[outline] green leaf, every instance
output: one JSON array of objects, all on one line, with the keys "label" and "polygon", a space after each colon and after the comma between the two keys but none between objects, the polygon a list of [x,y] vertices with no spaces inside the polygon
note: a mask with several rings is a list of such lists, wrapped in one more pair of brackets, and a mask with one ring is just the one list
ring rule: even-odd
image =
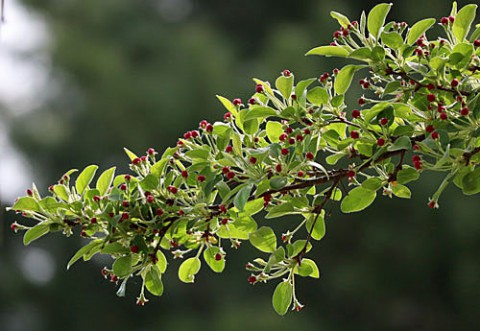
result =
[{"label": "green leaf", "polygon": [[297,97],[298,98],[302,97],[306,88],[318,79],[314,78],[310,78],[312,79],[303,80],[297,83],[295,89],[295,93]]},{"label": "green leaf", "polygon": [[225,267],[225,260],[223,256],[220,260],[216,260],[216,258],[215,258],[217,254],[221,254],[219,248],[215,246],[212,246],[203,251],[205,252],[203,254],[204,259],[207,264],[214,272],[219,273],[223,271]]},{"label": "green leaf", "polygon": [[26,197],[22,197],[15,201],[14,205],[10,208],[11,210],[20,211],[33,211],[37,212],[41,210],[40,206],[34,198],[27,196]]},{"label": "green leaf", "polygon": [[126,153],[130,160],[131,161],[132,161],[137,158],[139,157],[134,153],[128,149],[126,148],[124,148],[125,153]]},{"label": "green leaf", "polygon": [[394,195],[400,198],[409,199],[411,198],[411,193],[410,189],[406,186],[399,184],[395,184],[397,185],[392,185],[392,191]]},{"label": "green leaf", "polygon": [[325,88],[319,87],[315,87],[313,88],[307,92],[307,98],[309,102],[315,105],[323,105],[328,103],[329,99],[329,95]]},{"label": "green leaf", "polygon": [[156,296],[162,296],[164,288],[163,285],[161,278],[161,274],[159,268],[155,266],[151,266],[153,267],[149,268],[145,275],[145,286],[150,293]]},{"label": "green leaf", "polygon": [[480,168],[476,168],[474,171],[467,173],[464,177],[463,175],[462,181],[463,193],[466,195],[471,195],[475,194],[480,193]]},{"label": "green leaf", "polygon": [[380,178],[376,177],[372,177],[365,180],[361,185],[363,188],[375,191],[382,187],[383,183],[383,182]]},{"label": "green leaf", "polygon": [[477,5],[473,4],[469,4],[460,9],[457,14],[454,21],[452,30],[457,42],[463,42],[469,31],[472,23],[474,21],[476,13]]},{"label": "green leaf", "polygon": [[294,77],[293,75],[287,76],[289,77],[285,76],[282,75],[276,79],[275,84],[276,87],[280,92],[284,98],[288,100],[290,97],[292,93],[294,81]]},{"label": "green leaf", "polygon": [[277,240],[274,231],[269,227],[263,226],[256,231],[250,234],[249,239],[250,243],[256,248],[262,252],[271,253],[275,251],[277,247]]},{"label": "green leaf", "polygon": [[156,254],[156,256],[158,260],[156,265],[158,266],[159,270],[162,274],[165,273],[168,264],[166,258],[164,254],[161,250],[158,250]]},{"label": "green leaf", "polygon": [[340,13],[333,11],[331,11],[330,14],[332,18],[336,19],[341,26],[346,29],[348,28],[350,24],[350,20],[344,15]]},{"label": "green leaf", "polygon": [[304,277],[320,278],[320,273],[318,267],[314,261],[310,259],[305,258],[301,260],[301,264],[298,264],[295,266],[294,273]]},{"label": "green leaf", "polygon": [[404,169],[400,170],[397,174],[397,182],[401,184],[406,184],[409,182],[417,180],[420,176],[417,170],[411,167],[405,167]]},{"label": "green leaf", "polygon": [[281,189],[287,185],[288,181],[286,177],[282,176],[275,176],[270,179],[270,187],[275,190],[277,190]]},{"label": "green leaf", "polygon": [[306,55],[319,55],[329,57],[347,57],[350,53],[345,49],[339,46],[320,46],[315,48],[314,48],[307,52]]},{"label": "green leaf", "polygon": [[251,106],[251,108],[249,109],[244,117],[244,121],[247,121],[258,118],[262,120],[266,117],[279,115],[276,112],[273,108],[261,106]]},{"label": "green leaf", "polygon": [[290,203],[289,202],[285,202],[274,206],[270,208],[268,214],[264,217],[267,219],[275,218],[280,217],[287,214],[291,214],[294,210],[294,206]]},{"label": "green leaf", "polygon": [[178,272],[178,276],[181,281],[185,283],[193,283],[195,278],[195,276],[199,271],[201,267],[201,262],[199,258],[197,257],[191,257],[184,261],[180,266]]},{"label": "green leaf", "polygon": [[241,188],[235,196],[234,201],[234,205],[239,211],[243,211],[244,207],[248,200],[250,196],[252,189],[253,185],[251,184],[245,184],[245,186]]},{"label": "green leaf", "polygon": [[408,32],[407,39],[407,44],[410,45],[414,44],[431,26],[433,26],[436,20],[433,18],[427,18],[415,23],[409,30]]},{"label": "green leaf", "polygon": [[275,290],[273,295],[272,302],[274,308],[277,313],[282,316],[286,314],[291,304],[293,297],[293,288],[292,284],[288,281],[283,281],[282,283],[278,284]]},{"label": "green leaf", "polygon": [[399,49],[402,45],[403,47],[403,39],[401,35],[399,33],[395,32],[384,32],[381,34],[381,38],[384,44],[393,49]]},{"label": "green leaf", "polygon": [[95,175],[96,172],[98,168],[99,167],[95,165],[91,165],[87,167],[81,172],[76,180],[75,185],[78,194],[82,194],[89,185]]},{"label": "green leaf", "polygon": [[412,147],[410,138],[406,136],[402,136],[397,139],[396,139],[394,143],[387,148],[388,151],[409,150],[412,148]]},{"label": "green leaf", "polygon": [[245,204],[243,212],[240,212],[238,215],[240,218],[245,217],[253,216],[254,215],[261,211],[264,207],[264,200],[263,198],[259,198],[257,199],[251,200],[249,201]]},{"label": "green leaf", "polygon": [[216,95],[217,98],[230,113],[232,113],[232,115],[237,116],[237,109],[235,105],[229,100],[226,98],[219,95]]},{"label": "green leaf", "polygon": [[347,213],[357,212],[362,210],[366,208],[371,204],[372,204],[376,197],[376,191],[369,190],[362,187],[356,187],[350,191],[346,197],[345,196],[341,203],[341,208],[342,212]]},{"label": "green leaf", "polygon": [[103,240],[99,239],[92,241],[78,250],[70,260],[67,265],[67,270],[69,270],[72,265],[78,260],[86,255],[93,249],[97,248],[101,246],[103,242]]},{"label": "green leaf", "polygon": [[283,129],[282,124],[278,122],[268,121],[266,125],[266,131],[268,139],[273,143],[276,143],[280,141],[279,139],[280,135],[284,133]]},{"label": "green leaf", "polygon": [[105,194],[108,189],[111,185],[113,181],[115,173],[116,167],[112,167],[103,172],[98,179],[96,185],[96,187],[100,193],[101,196]]},{"label": "green leaf", "polygon": [[385,23],[386,16],[387,16],[391,8],[392,4],[381,3],[372,8],[368,15],[367,22],[367,28],[371,36],[373,36],[377,41],[381,29]]},{"label": "green leaf", "polygon": [[[326,230],[324,218],[324,211],[322,210],[321,214],[318,215],[314,214],[310,214],[307,219],[306,224],[306,228],[308,233],[311,233],[311,237],[315,240],[320,240],[325,236],[326,232]],[[312,228],[313,226],[313,230],[312,232]]]},{"label": "green leaf", "polygon": [[341,69],[336,78],[335,77],[334,86],[335,92],[338,94],[343,94],[347,91],[350,86],[353,79],[353,75],[359,70],[365,66],[351,65],[347,65]]},{"label": "green leaf", "polygon": [[32,242],[39,238],[48,233],[50,228],[49,224],[43,223],[39,223],[33,227],[28,230],[24,235],[23,240],[24,245],[28,245]]},{"label": "green leaf", "polygon": [[69,201],[70,194],[69,193],[66,186],[61,184],[59,184],[53,186],[53,191],[58,197],[67,202]]},{"label": "green leaf", "polygon": [[127,256],[120,257],[116,259],[112,266],[113,272],[115,275],[121,278],[130,275],[132,271],[132,265],[133,263],[131,255],[127,255]]}]

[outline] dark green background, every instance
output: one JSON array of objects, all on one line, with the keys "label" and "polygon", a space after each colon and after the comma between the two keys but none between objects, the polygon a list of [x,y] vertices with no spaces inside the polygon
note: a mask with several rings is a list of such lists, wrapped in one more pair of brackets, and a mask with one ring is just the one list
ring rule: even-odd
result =
[{"label": "dark green background", "polygon": [[[409,202],[380,197],[369,210],[353,215],[341,215],[333,205],[327,223],[327,236],[310,252],[322,271],[321,280],[303,279],[298,286],[300,299],[307,307],[300,313],[292,313],[283,318],[277,316],[271,306],[272,284],[250,286],[246,280],[249,275],[242,266],[257,254],[247,245],[237,252],[229,251],[227,271],[219,276],[204,268],[193,285],[180,284],[176,277],[178,261],[174,261],[165,279],[166,291],[162,299],[154,298],[143,308],[134,305],[139,283],[130,285],[125,299],[116,298],[113,284],[103,281],[99,271],[105,260],[77,264],[68,273],[63,266],[81,244],[80,239],[54,235],[23,248],[20,235],[14,235],[7,230],[15,215],[1,211],[0,272],[0,331],[167,330],[312,330],[347,331],[406,330],[413,331],[478,330],[480,323],[480,228],[477,197],[465,197],[452,186],[442,198],[439,211],[430,211],[425,204],[442,178],[426,174],[413,188],[414,196]],[[97,163],[104,169],[116,164],[125,172],[127,160],[121,149],[125,146],[141,154],[150,146],[160,150],[175,143],[176,139],[203,119],[213,120],[222,118],[224,110],[215,98],[215,94],[246,99],[254,92],[253,76],[271,81],[286,67],[299,78],[315,77],[342,64],[334,60],[302,56],[312,47],[329,42],[337,25],[328,12],[335,9],[357,20],[362,10],[371,8],[376,2],[368,1],[191,0],[192,12],[181,20],[173,21],[159,11],[160,0],[91,0],[23,0],[47,21],[52,34],[51,47],[47,50],[54,67],[50,74],[59,90],[49,96],[39,108],[25,116],[18,116],[9,125],[9,134],[16,147],[24,153],[35,170],[35,181],[43,188],[54,182],[65,170]],[[53,280],[42,287],[25,280],[18,265],[28,250],[41,247],[52,254],[57,269]],[[449,14],[451,3],[447,1],[396,1],[389,18],[410,23],[425,17],[441,17]],[[298,218],[275,221],[293,227]],[[351,105],[361,91],[356,86],[351,93]]]}]

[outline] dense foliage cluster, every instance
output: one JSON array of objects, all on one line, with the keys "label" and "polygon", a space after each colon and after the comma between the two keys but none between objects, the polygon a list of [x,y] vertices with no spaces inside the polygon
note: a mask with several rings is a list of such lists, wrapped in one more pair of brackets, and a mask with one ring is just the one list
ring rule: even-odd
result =
[{"label": "dense foliage cluster", "polygon": [[[132,174],[115,175],[115,168],[108,169],[97,178],[94,187],[90,186],[98,169],[96,165],[87,166],[72,180],[73,169],[48,189],[51,194],[43,198],[35,185],[10,208],[37,222],[32,227],[13,222],[12,230],[26,230],[23,243],[27,244],[48,233],[61,231],[69,237],[77,229],[81,236],[92,240],[71,258],[68,267],[80,259],[87,261],[98,253],[112,255],[112,267],[101,270],[104,276],[119,285],[118,295],[123,296],[131,276],[141,276],[143,284],[137,303],[143,305],[147,300],[144,289],[159,297],[163,292],[162,276],[167,270],[167,255],[183,261],[178,270],[179,280],[191,284],[204,262],[215,272],[223,272],[226,260],[226,245],[239,248],[243,241],[248,241],[264,255],[246,264],[250,283],[255,284],[279,279],[273,295],[273,306],[281,316],[291,308],[298,311],[303,307],[295,293],[296,276],[320,278],[319,269],[314,261],[306,257],[312,246],[312,240],[321,240],[325,234],[325,205],[338,203],[343,213],[359,212],[373,203],[378,194],[408,199],[412,195],[406,184],[418,179],[424,171],[445,172],[445,178],[428,201],[429,208],[438,208],[441,193],[451,181],[468,195],[480,192],[480,169],[476,167],[480,160],[480,104],[478,90],[480,83],[480,26],[470,33],[477,5],[468,5],[459,10],[454,2],[452,12],[437,23],[444,29],[444,37],[429,39],[425,34],[437,21],[432,18],[424,19],[409,27],[403,22],[385,22],[392,4],[379,4],[357,22],[335,12],[330,13],[341,24],[331,44],[312,49],[307,55],[337,56],[359,61],[315,78],[297,81],[291,71],[285,69],[273,84],[255,79],[255,94],[247,101],[217,97],[227,110],[223,122],[200,122],[198,130],[189,131],[161,155],[151,148],[141,157],[126,149]],[[277,233],[275,226],[264,222],[259,226],[253,217],[257,213],[267,220],[294,214],[299,215],[298,223],[285,233]],[[366,93],[358,99],[358,109],[345,104],[345,96],[357,72],[364,74],[359,83]]]}]

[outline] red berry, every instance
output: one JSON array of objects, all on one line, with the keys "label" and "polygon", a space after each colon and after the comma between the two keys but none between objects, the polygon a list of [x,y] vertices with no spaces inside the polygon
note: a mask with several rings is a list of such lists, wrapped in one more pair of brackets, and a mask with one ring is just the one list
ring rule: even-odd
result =
[{"label": "red berry", "polygon": [[456,88],[459,84],[459,80],[455,78],[451,81],[451,86],[452,88]]},{"label": "red berry", "polygon": [[125,200],[123,201],[122,202],[122,206],[126,208],[129,206],[129,202]]},{"label": "red berry", "polygon": [[281,150],[281,154],[284,155],[284,156],[289,154],[289,149],[288,148],[284,148]]},{"label": "red berry", "polygon": [[224,120],[227,121],[231,119],[231,114],[232,113],[228,112],[224,114]]},{"label": "red berry", "polygon": [[210,133],[213,132],[213,125],[211,124],[207,124],[206,129],[206,131]]},{"label": "red berry", "polygon": [[288,143],[292,145],[295,144],[296,141],[295,138],[291,137],[292,138],[289,138],[288,142],[290,142]]},{"label": "red berry", "polygon": [[389,120],[386,118],[381,118],[379,122],[380,124],[380,125],[384,126],[388,124]]},{"label": "red berry", "polygon": [[431,83],[427,85],[427,89],[430,90],[431,90],[435,89],[435,85]]},{"label": "red berry", "polygon": [[296,140],[300,142],[303,141],[303,136],[301,134],[297,134],[296,136]]},{"label": "red berry", "polygon": [[250,157],[249,161],[251,164],[255,164],[257,161],[257,159],[256,158],[252,156],[253,157]]},{"label": "red berry", "polygon": [[134,165],[138,165],[141,161],[141,159],[137,157],[138,158],[134,158],[132,161],[133,166]]},{"label": "red berry", "polygon": [[85,230],[82,230],[80,234],[82,237],[86,237],[87,235]]},{"label": "red berry", "polygon": [[281,172],[282,170],[282,165],[281,164],[277,164],[276,166],[276,170],[277,172]]},{"label": "red berry", "polygon": [[222,205],[219,206],[221,213],[226,213],[227,211],[227,210],[226,206],[222,204]]},{"label": "red berry", "polygon": [[306,158],[309,160],[313,160],[314,158],[314,156],[312,152],[307,152],[306,154]]},{"label": "red berry", "polygon": [[423,55],[423,50],[420,48],[416,48],[414,51],[415,55],[419,56],[419,57]]},{"label": "red berry", "polygon": [[335,75],[339,75],[337,74],[341,71],[337,68],[333,69],[333,70],[332,74]]},{"label": "red berry", "polygon": [[293,130],[291,127],[287,127],[286,129],[286,133],[289,134],[290,134],[294,131]]},{"label": "red berry", "polygon": [[427,125],[425,131],[429,133],[433,132],[435,129],[433,125]]},{"label": "red berry", "polygon": [[229,220],[228,218],[224,218],[221,220],[221,224],[224,225],[228,224]]},{"label": "red berry", "polygon": [[339,39],[340,38],[342,34],[341,35],[341,31],[336,31],[333,33],[333,37],[336,39]]},{"label": "red berry", "polygon": [[131,180],[131,176],[129,175],[125,175],[124,177],[125,181],[129,182]]},{"label": "red berry", "polygon": [[442,25],[448,25],[449,21],[448,17],[442,17],[440,21]]},{"label": "red berry", "polygon": [[188,172],[185,170],[184,169],[181,173],[181,175],[183,178],[187,178],[188,176]]},{"label": "red berry", "polygon": [[144,156],[140,157],[140,158],[142,162],[146,162],[147,161],[147,157],[145,156]]},{"label": "red berry", "polygon": [[440,114],[441,113],[444,111],[445,111],[446,107],[444,105],[440,104],[438,104],[437,110]]},{"label": "red berry", "polygon": [[153,195],[149,195],[147,198],[147,202],[149,203],[153,203],[154,199],[154,196]]},{"label": "red berry", "polygon": [[135,245],[134,245],[130,247],[131,252],[134,253],[138,253],[139,249],[139,247]]},{"label": "red berry", "polygon": [[198,174],[197,179],[199,182],[204,182],[206,179],[207,178],[203,175],[199,175]]},{"label": "red berry", "polygon": [[421,149],[420,148],[419,145],[415,144],[414,146],[413,144],[413,150],[417,151]]},{"label": "red berry", "polygon": [[249,99],[248,102],[250,105],[253,105],[257,103],[257,100],[256,99],[252,97],[252,98]]},{"label": "red berry", "polygon": [[155,213],[157,216],[161,216],[165,213],[164,212],[162,208],[158,208]]},{"label": "red berry", "polygon": [[127,189],[127,185],[125,184],[121,184],[119,188],[121,189],[119,190],[126,191]]},{"label": "red berry", "polygon": [[412,155],[412,160],[413,162],[417,162],[421,161],[421,157],[418,155],[414,155],[413,157]]},{"label": "red berry", "polygon": [[235,173],[231,171],[227,173],[227,176],[226,174],[227,179],[233,179],[235,177]]},{"label": "red berry", "polygon": [[227,147],[226,145],[225,152],[230,153],[233,151],[233,147],[230,145],[228,145]]},{"label": "red berry", "polygon": [[358,104],[361,105],[367,104],[366,103],[366,99],[364,97],[360,97],[358,100]]},{"label": "red berry", "polygon": [[257,280],[258,279],[254,276],[250,276],[248,279],[248,281],[250,284],[254,284]]},{"label": "red berry", "polygon": [[285,133],[284,133],[280,135],[279,138],[280,141],[285,141],[288,137],[289,136]]},{"label": "red berry", "polygon": [[94,217],[93,216],[90,220],[91,225],[92,224],[96,224],[97,223],[97,219]]},{"label": "red berry", "polygon": [[364,89],[368,89],[370,86],[370,84],[367,80],[362,86]]},{"label": "red berry", "polygon": [[156,155],[156,153],[155,149],[151,148],[150,147],[147,151],[147,153],[148,155],[153,156],[155,153]]},{"label": "red berry", "polygon": [[171,186],[171,185],[167,187],[168,191],[174,194],[175,194],[179,191],[178,190],[175,186]]},{"label": "red berry", "polygon": [[256,91],[256,93],[263,93],[264,91],[263,85],[259,84],[257,84],[255,89]]},{"label": "red berry", "polygon": [[343,30],[342,33],[343,36],[346,37],[349,35],[349,31],[347,30]]},{"label": "red berry", "polygon": [[220,261],[222,259],[222,255],[219,253],[218,252],[215,256],[215,260],[218,261]]},{"label": "red berry", "polygon": [[455,17],[453,16],[449,16],[448,19],[450,23],[453,23],[455,21]]},{"label": "red berry", "polygon": [[98,203],[100,201],[100,197],[96,195],[93,197],[93,200]]},{"label": "red berry", "polygon": [[350,137],[354,139],[358,139],[359,137],[359,133],[356,131],[351,131],[350,133]]},{"label": "red berry", "polygon": [[476,47],[480,47],[480,40],[479,39],[475,39],[474,42],[474,46]]},{"label": "red berry", "polygon": [[227,174],[230,170],[231,169],[227,166],[224,166],[222,169],[222,173],[225,174]]},{"label": "red berry", "polygon": [[199,123],[199,127],[202,128],[206,128],[206,127],[208,124],[209,123],[205,120],[203,120]]},{"label": "red berry", "polygon": [[417,162],[413,162],[414,167],[418,170],[420,170],[422,167],[422,162],[418,161]]},{"label": "red berry", "polygon": [[299,176],[297,177],[304,177],[305,173],[302,171],[298,171],[297,175]]},{"label": "red berry", "polygon": [[122,221],[123,220],[127,220],[129,217],[129,213],[127,212],[123,212],[121,216]]},{"label": "red berry", "polygon": [[385,139],[383,138],[378,138],[377,141],[377,145],[381,147],[382,145],[383,147],[385,143]]},{"label": "red berry", "polygon": [[356,109],[355,108],[352,112],[352,117],[354,118],[358,118],[362,115],[361,114],[360,110]]},{"label": "red berry", "polygon": [[304,131],[305,136],[306,135],[309,135],[311,132],[307,127]]},{"label": "red berry", "polygon": [[434,102],[435,100],[435,95],[433,94],[428,94],[427,96],[427,100],[430,102]]},{"label": "red berry", "polygon": [[447,120],[448,119],[448,115],[445,113],[441,113],[440,115],[440,119],[443,120]]},{"label": "red berry", "polygon": [[233,105],[238,106],[242,104],[242,100],[240,98],[236,98],[234,99],[233,100]]},{"label": "red berry", "polygon": [[282,71],[282,76],[286,77],[290,77],[291,76],[291,72],[288,70],[286,69]]},{"label": "red berry", "polygon": [[33,195],[33,191],[31,189],[27,189],[26,192],[26,193],[28,196],[32,196]]},{"label": "red berry", "polygon": [[439,136],[438,132],[434,131],[431,135],[432,139],[438,139],[439,137]]},{"label": "red berry", "polygon": [[182,210],[179,210],[178,213],[179,216],[182,216],[186,213]]},{"label": "red berry", "polygon": [[465,106],[465,107],[462,108],[460,112],[461,115],[463,116],[467,116],[469,113],[469,108]]},{"label": "red berry", "polygon": [[422,38],[420,38],[416,40],[416,44],[421,47],[424,47],[425,45],[423,36]]}]

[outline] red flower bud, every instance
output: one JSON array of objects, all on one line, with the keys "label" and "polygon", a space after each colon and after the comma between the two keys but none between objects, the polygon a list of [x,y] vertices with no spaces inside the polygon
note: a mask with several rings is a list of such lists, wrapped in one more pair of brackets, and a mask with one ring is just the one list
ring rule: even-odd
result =
[{"label": "red flower bud", "polygon": [[175,194],[179,191],[178,190],[175,186],[171,186],[171,185],[167,187],[167,190],[173,194]]},{"label": "red flower bud", "polygon": [[276,170],[277,172],[281,172],[282,170],[282,165],[281,164],[277,164],[276,166]]},{"label": "red flower bud", "polygon": [[256,91],[256,93],[263,93],[264,91],[263,85],[259,84],[257,84],[255,89]]},{"label": "red flower bud", "polygon": [[314,159],[314,156],[312,152],[307,152],[306,154],[306,158],[311,161],[312,160]]},{"label": "red flower bud", "polygon": [[212,124],[207,124],[206,129],[206,131],[210,133],[213,132],[213,128],[214,129]]},{"label": "red flower bud", "polygon": [[427,100],[430,102],[434,102],[435,100],[435,95],[433,94],[428,94],[427,96]]},{"label": "red flower bud", "polygon": [[229,179],[233,179],[235,177],[235,173],[233,171],[229,171],[231,172],[228,172],[226,176],[228,180]]},{"label": "red flower bud", "polygon": [[155,214],[158,216],[162,216],[164,213],[163,209],[161,208],[157,208]]},{"label": "red flower bud", "polygon": [[121,216],[122,221],[123,220],[127,220],[129,217],[129,213],[127,212],[123,212]]},{"label": "red flower bud", "polygon": [[381,147],[382,145],[383,147],[385,143],[385,139],[383,138],[378,138],[377,141],[377,145]]},{"label": "red flower bud", "polygon": [[432,139],[438,139],[439,137],[439,136],[438,132],[434,131],[431,135]]},{"label": "red flower bud", "polygon": [[356,176],[356,172],[354,170],[350,170],[347,172],[347,176],[350,178],[352,178]]},{"label": "red flower bud", "polygon": [[256,158],[252,156],[253,157],[250,157],[249,161],[251,164],[255,164],[257,161],[257,159]]},{"label": "red flower bud", "polygon": [[233,147],[230,145],[228,145],[227,147],[226,145],[225,152],[230,153],[233,151]]},{"label": "red flower bud", "polygon": [[433,125],[427,125],[425,131],[426,129],[426,132],[430,133],[434,131],[435,129]]},{"label": "red flower bud", "polygon": [[350,137],[354,139],[358,139],[359,137],[359,133],[356,131],[351,131],[350,133]]},{"label": "red flower bud", "polygon": [[147,153],[148,155],[153,156],[155,153],[156,155],[156,153],[155,149],[151,148],[150,147],[147,151]]},{"label": "red flower bud", "polygon": [[252,277],[251,275],[248,279],[248,281],[250,284],[254,284],[257,280],[257,279],[256,277],[252,275]]},{"label": "red flower bud", "polygon": [[282,76],[286,77],[290,77],[291,76],[291,72],[288,70],[286,69],[282,71]]},{"label": "red flower bud", "polygon": [[288,148],[284,148],[281,150],[281,154],[285,156],[289,154],[289,149]]},{"label": "red flower bud", "polygon": [[456,88],[459,84],[459,80],[455,78],[451,81],[451,86],[452,88]]},{"label": "red flower bud", "polygon": [[222,255],[219,253],[218,252],[215,256],[215,260],[218,261],[220,261],[222,259]]},{"label": "red flower bud", "polygon": [[238,106],[242,104],[242,100],[239,98],[235,98],[232,103],[234,104],[232,105]]},{"label": "red flower bud", "polygon": [[153,195],[149,195],[147,198],[147,202],[149,203],[153,203],[154,201],[154,196]]},{"label": "red flower bud", "polygon": [[384,126],[388,124],[389,120],[386,118],[381,118],[379,122],[380,124],[380,125]]},{"label": "red flower bud", "polygon": [[279,138],[280,141],[285,141],[288,137],[288,135],[284,133],[280,135]]},{"label": "red flower bud", "polygon": [[463,116],[467,116],[469,113],[469,108],[465,106],[465,107],[462,108],[460,112],[461,115]]},{"label": "red flower bud", "polygon": [[355,108],[352,112],[352,117],[354,118],[358,118],[362,115],[361,114],[360,110],[356,109]]},{"label": "red flower bud", "polygon": [[185,170],[184,169],[181,173],[181,175],[183,178],[187,178],[188,176],[188,172]]},{"label": "red flower bud", "polygon": [[203,175],[199,175],[198,174],[197,179],[199,182],[204,182],[206,179],[207,178]]},{"label": "red flower bud", "polygon": [[139,251],[139,247],[135,245],[134,245],[130,247],[131,252],[134,253],[138,253]]}]

